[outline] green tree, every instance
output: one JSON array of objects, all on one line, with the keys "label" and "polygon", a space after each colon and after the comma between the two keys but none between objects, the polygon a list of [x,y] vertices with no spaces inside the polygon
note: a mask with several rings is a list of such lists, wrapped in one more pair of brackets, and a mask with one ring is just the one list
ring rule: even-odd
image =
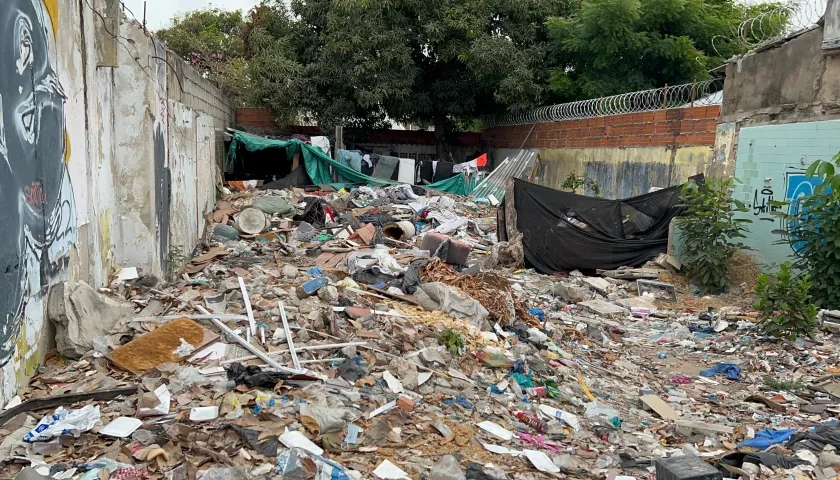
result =
[{"label": "green tree", "polygon": [[173,18],[171,27],[158,30],[155,35],[194,68],[206,75],[208,79],[215,83],[238,105],[248,102],[248,78],[246,72],[246,63],[244,59],[244,44],[242,35],[245,24],[241,10],[228,11],[213,9],[196,10]]},{"label": "green tree", "polygon": [[[571,15],[550,17],[547,21],[555,67],[551,72],[551,90],[561,99],[572,100],[596,97],[703,80],[710,78],[708,71],[722,64],[728,58],[744,51],[745,44],[756,40],[749,35],[743,40],[739,34],[739,26],[748,19],[775,8],[777,4],[748,7],[730,0],[587,0]],[[787,17],[776,16],[764,23],[765,35],[781,32],[786,27]]]},{"label": "green tree", "polygon": [[296,44],[298,57],[304,65],[305,76],[312,84],[303,100],[322,126],[343,125],[377,126],[389,121],[410,122],[434,126],[438,141],[438,156],[445,158],[446,132],[458,125],[467,124],[482,114],[531,108],[543,101],[547,81],[548,33],[543,20],[550,14],[568,12],[567,0],[311,0],[292,0],[292,10],[298,20]]}]

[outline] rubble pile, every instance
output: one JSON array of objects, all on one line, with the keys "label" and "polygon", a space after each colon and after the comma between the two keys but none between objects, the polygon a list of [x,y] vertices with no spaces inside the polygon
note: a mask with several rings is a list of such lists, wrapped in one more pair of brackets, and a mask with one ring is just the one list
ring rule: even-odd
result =
[{"label": "rubble pile", "polygon": [[[177,274],[169,283],[129,268],[117,273],[99,308],[69,308],[55,316],[63,327],[58,348],[0,415],[0,460],[5,479],[223,479],[237,478],[400,479],[661,478],[835,478],[840,467],[840,425],[833,419],[840,410],[840,359],[834,334],[825,331],[812,338],[778,342],[761,336],[748,294],[696,297],[680,279],[678,262],[666,256],[639,268],[548,276],[523,269],[516,238],[504,243],[500,262],[493,207],[404,185],[328,192],[298,189],[253,191],[227,194],[210,216],[204,241],[192,257],[171,268]],[[74,285],[57,294],[56,305],[89,305],[93,293]],[[78,312],[95,311],[109,323],[105,328]]]}]

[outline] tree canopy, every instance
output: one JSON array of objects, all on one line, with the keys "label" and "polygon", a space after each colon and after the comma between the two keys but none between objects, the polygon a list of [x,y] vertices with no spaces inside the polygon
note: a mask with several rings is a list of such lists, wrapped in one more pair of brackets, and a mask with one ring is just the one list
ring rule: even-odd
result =
[{"label": "tree canopy", "polygon": [[[768,4],[750,7],[730,0],[584,0],[573,14],[565,17],[553,16],[546,19],[551,39],[554,66],[550,81],[551,90],[562,100],[577,100],[709,79],[709,71],[743,50],[736,33],[741,22],[768,8]],[[785,22],[776,22],[767,26],[781,33]]]},{"label": "tree canopy", "polygon": [[[289,8],[282,0],[266,0],[246,14],[215,9],[199,10],[174,19],[173,26],[156,33],[169,47],[221,86],[238,104],[269,107],[281,123],[313,118],[326,130],[335,125],[377,127],[396,121],[436,127],[442,152],[445,131],[471,128],[479,115],[526,110],[542,104],[588,98],[707,79],[711,69],[742,49],[736,34],[739,23],[768,5],[748,7],[731,0],[292,0]],[[784,29],[783,20],[774,27]]]}]

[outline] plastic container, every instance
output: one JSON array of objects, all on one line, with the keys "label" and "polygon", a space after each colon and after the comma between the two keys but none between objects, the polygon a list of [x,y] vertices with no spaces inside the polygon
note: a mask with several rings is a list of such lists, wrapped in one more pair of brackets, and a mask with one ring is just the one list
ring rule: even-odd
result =
[{"label": "plastic container", "polygon": [[547,431],[548,427],[547,423],[541,420],[534,415],[526,412],[519,411],[515,413],[515,416],[521,421],[538,432],[540,433],[544,433]]}]

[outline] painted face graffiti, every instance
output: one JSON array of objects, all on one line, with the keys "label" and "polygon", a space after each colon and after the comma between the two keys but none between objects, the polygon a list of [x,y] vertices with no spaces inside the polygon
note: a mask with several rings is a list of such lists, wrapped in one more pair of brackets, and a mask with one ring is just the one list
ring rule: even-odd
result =
[{"label": "painted face graffiti", "polygon": [[64,111],[66,96],[55,71],[53,58],[55,38],[53,30],[57,11],[55,0],[7,0],[0,16],[2,45],[0,51],[0,182],[0,269],[3,273],[0,279],[0,366],[5,365],[13,357],[22,319],[33,302],[43,302],[47,287],[65,274],[69,257],[69,247],[75,228],[73,197],[65,162],[67,148]]}]

